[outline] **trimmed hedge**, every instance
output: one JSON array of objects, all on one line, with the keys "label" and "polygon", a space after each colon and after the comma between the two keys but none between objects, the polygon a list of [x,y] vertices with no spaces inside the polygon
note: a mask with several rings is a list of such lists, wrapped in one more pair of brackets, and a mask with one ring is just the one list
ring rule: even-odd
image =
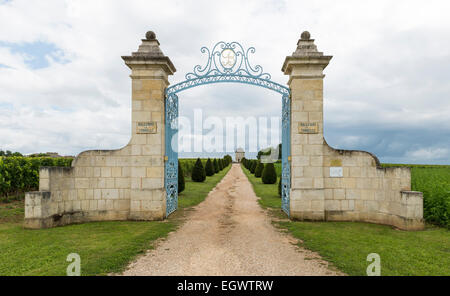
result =
[{"label": "trimmed hedge", "polygon": [[257,164],[256,160],[252,160],[251,163],[250,170],[252,174],[254,174],[256,169]]},{"label": "trimmed hedge", "polygon": [[[184,176],[188,178],[191,178],[192,172],[195,165],[197,159],[195,158],[179,158],[182,168],[183,168]],[[222,160],[225,164],[224,168],[228,166],[231,162],[232,164],[232,159],[230,155],[225,155]],[[201,159],[203,165],[205,169],[205,174],[206,172],[206,166],[207,160],[208,159],[205,158]]]},{"label": "trimmed hedge", "polygon": [[212,162],[210,158],[208,158],[207,162],[206,160],[205,170],[206,176],[213,176],[215,174],[215,170],[214,170]]},{"label": "trimmed hedge", "polygon": [[262,177],[262,173],[264,168],[264,164],[259,161],[258,160],[257,168],[256,166],[255,173],[255,177],[259,177],[258,178]]},{"label": "trimmed hedge", "polygon": [[266,184],[275,184],[277,180],[277,177],[274,165],[273,163],[267,163],[264,168],[262,178],[263,183]]},{"label": "trimmed hedge", "polygon": [[195,164],[193,169],[191,179],[192,177],[192,181],[197,182],[201,182],[205,181],[206,177],[206,175],[205,170],[201,161],[200,158],[198,158]]},{"label": "trimmed hedge", "polygon": [[225,155],[223,159],[224,159],[225,163],[225,167],[226,167],[230,164],[232,163],[232,157],[229,155]]},{"label": "trimmed hedge", "polygon": [[214,159],[213,164],[215,172],[216,173],[218,173],[220,171],[219,168],[218,164],[217,159]]}]

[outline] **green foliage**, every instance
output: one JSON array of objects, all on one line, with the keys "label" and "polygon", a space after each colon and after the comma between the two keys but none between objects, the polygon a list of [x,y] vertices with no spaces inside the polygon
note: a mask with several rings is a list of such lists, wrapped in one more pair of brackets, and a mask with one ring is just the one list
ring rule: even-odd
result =
[{"label": "green foliage", "polygon": [[224,166],[227,166],[232,163],[232,157],[230,155],[226,155],[225,154],[224,159],[226,165]]},{"label": "green foliage", "polygon": [[264,168],[262,175],[262,180],[264,184],[275,184],[277,180],[277,177],[274,165],[273,163],[267,163]]},{"label": "green foliage", "polygon": [[22,157],[23,155],[19,152],[12,152],[8,150],[5,151],[1,150],[0,151],[0,157]]},{"label": "green foliage", "polygon": [[251,160],[251,162],[249,168],[250,172],[253,174],[255,173],[256,165],[256,160]]},{"label": "green foliage", "polygon": [[283,179],[279,178],[278,187],[278,194],[281,199],[282,194],[281,193],[281,189],[282,187],[281,186],[282,180]]},{"label": "green foliage", "polygon": [[446,168],[436,167],[431,168],[413,167],[412,170],[412,174],[411,187],[413,191],[419,191],[423,192],[424,198],[424,217],[427,222],[443,226],[450,229],[450,167]]},{"label": "green foliage", "polygon": [[262,173],[264,168],[264,164],[259,161],[258,160],[257,165],[255,171],[255,177],[259,177],[258,178],[262,177]]},{"label": "green foliage", "polygon": [[219,168],[217,160],[218,159],[214,159],[213,164],[213,166],[216,174],[217,173],[220,171]]},{"label": "green foliage", "polygon": [[39,168],[45,166],[54,166],[69,167],[72,162],[73,158],[61,158],[39,157],[33,157],[13,156],[11,152],[8,157],[0,157],[0,197],[3,197],[11,195],[16,195],[24,192],[37,190],[39,186]]},{"label": "green foliage", "polygon": [[261,156],[266,155],[270,155],[271,151],[272,148],[265,148],[267,149],[263,149],[259,151],[258,151],[257,155],[257,159],[260,160],[261,158]]},{"label": "green foliage", "polygon": [[[182,168],[183,166],[183,170],[185,177],[191,178],[192,172],[195,165],[197,159],[189,158],[181,158],[180,160],[179,158]],[[224,166],[228,166],[232,161],[232,160],[231,156],[227,155],[226,155],[223,160],[225,161],[226,160],[228,161],[226,165]],[[206,173],[206,169],[207,159],[205,158],[203,159],[201,159],[203,165],[205,169],[205,173]],[[212,159],[211,162],[213,162]]]},{"label": "green foliage", "polygon": [[194,182],[190,180],[187,180],[186,185],[186,191],[179,195],[179,199],[178,202],[179,208],[184,208],[197,205],[205,199],[208,194],[225,175],[229,171],[230,167],[218,173],[206,178],[205,182]]},{"label": "green foliage", "polygon": [[178,193],[180,193],[184,191],[185,189],[185,179],[182,167],[179,160],[178,161]]},{"label": "green foliage", "polygon": [[219,170],[222,171],[224,167],[223,163],[223,159],[218,159]]},{"label": "green foliage", "polygon": [[213,164],[210,158],[208,158],[205,165],[205,170],[206,176],[213,176],[215,173],[215,171],[213,167]]},{"label": "green foliage", "polygon": [[193,169],[191,179],[192,177],[192,181],[197,182],[201,182],[205,181],[206,177],[205,169],[204,168],[201,160],[199,159],[201,158],[197,158],[197,160]]},{"label": "green foliage", "polygon": [[269,155],[273,152],[278,154],[278,160],[281,160],[282,156],[282,145],[281,143],[275,148],[271,147],[263,149],[259,151],[258,150],[257,159],[260,160],[262,155]]}]

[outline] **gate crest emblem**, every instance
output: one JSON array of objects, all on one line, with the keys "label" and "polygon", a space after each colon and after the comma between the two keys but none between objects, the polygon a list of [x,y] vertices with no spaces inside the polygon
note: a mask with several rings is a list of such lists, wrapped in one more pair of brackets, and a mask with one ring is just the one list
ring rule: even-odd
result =
[{"label": "gate crest emblem", "polygon": [[166,97],[165,106],[165,138],[166,147],[165,176],[166,198],[166,214],[167,216],[177,209],[178,203],[178,152],[171,145],[177,142],[178,93],[182,91],[196,86],[214,83],[231,82],[254,85],[270,89],[282,95],[282,162],[282,174],[281,178],[282,188],[282,208],[288,216],[290,213],[290,166],[289,162],[290,148],[290,89],[271,80],[271,75],[263,71],[263,69],[260,65],[252,66],[249,60],[249,54],[255,53],[255,47],[250,47],[245,50],[243,46],[237,42],[224,42],[222,41],[215,44],[211,50],[206,47],[201,47],[201,52],[207,55],[207,61],[203,66],[197,65],[194,67],[192,72],[188,72],[185,76],[186,80],[173,85],[167,88],[165,92]]}]

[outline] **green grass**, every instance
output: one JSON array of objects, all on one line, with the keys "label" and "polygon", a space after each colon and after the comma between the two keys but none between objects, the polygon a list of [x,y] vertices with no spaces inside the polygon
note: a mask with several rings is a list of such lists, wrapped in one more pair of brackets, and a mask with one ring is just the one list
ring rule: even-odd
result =
[{"label": "green grass", "polygon": [[71,253],[78,253],[81,258],[81,275],[102,275],[121,271],[138,255],[151,248],[154,241],[159,238],[165,237],[170,232],[176,229],[182,220],[183,209],[197,204],[204,200],[209,191],[218,183],[229,169],[230,165],[221,172],[211,177],[202,183],[186,182],[186,189],[180,196],[180,210],[174,213],[166,221],[138,222],[133,221],[97,222],[38,230],[27,230],[22,227],[24,207],[23,201],[17,201],[4,204],[0,202],[0,275],[65,275],[69,262],[66,262],[67,255]]},{"label": "green grass", "polygon": [[170,220],[163,222],[97,222],[40,230],[24,230],[20,223],[6,223],[0,224],[0,275],[65,275],[67,266],[66,258],[69,253],[78,253],[81,258],[81,275],[102,275],[123,270],[131,259],[137,255],[152,247],[151,242],[158,238],[165,237],[168,233],[176,228],[176,223]]},{"label": "green grass", "polygon": [[278,184],[264,184],[261,178],[257,178],[248,170],[241,165],[242,169],[243,169],[244,173],[252,184],[256,195],[259,197],[258,201],[260,205],[265,208],[281,209],[281,199],[278,194]]},{"label": "green grass", "polygon": [[350,222],[291,222],[284,221],[277,223],[283,228],[287,229],[295,237],[303,241],[302,245],[311,250],[316,251],[326,260],[333,263],[337,268],[350,275],[366,275],[366,269],[369,263],[366,259],[369,253],[379,253],[381,260],[381,274],[386,276],[437,275],[450,275],[450,232],[445,229],[436,227],[428,228],[424,231],[410,232],[395,230],[388,226]]},{"label": "green grass", "polygon": [[[330,262],[339,269],[349,275],[366,275],[366,267],[371,263],[366,261],[367,255],[371,253],[378,253],[381,258],[381,275],[450,275],[450,231],[443,228],[428,226],[425,231],[409,232],[396,230],[388,226],[364,223],[346,222],[295,222],[284,219],[274,219],[274,223],[279,227],[287,230],[295,237],[302,241],[301,246],[317,252],[326,260]],[[272,214],[278,218],[282,217],[279,210],[281,201],[277,192],[277,184],[271,185],[262,184],[261,180],[253,175],[243,167],[244,172],[252,184],[261,205],[270,209]]]},{"label": "green grass", "polygon": [[24,211],[24,202],[23,200],[21,201],[15,201],[11,202],[3,203],[0,202],[0,226],[2,224],[1,223],[12,222],[19,222],[23,221]]},{"label": "green grass", "polygon": [[212,176],[206,178],[205,182],[193,182],[190,178],[186,178],[186,190],[179,194],[178,204],[180,208],[184,208],[194,206],[198,204],[204,200],[208,194],[225,175],[230,169],[231,165],[228,166],[221,171]]}]

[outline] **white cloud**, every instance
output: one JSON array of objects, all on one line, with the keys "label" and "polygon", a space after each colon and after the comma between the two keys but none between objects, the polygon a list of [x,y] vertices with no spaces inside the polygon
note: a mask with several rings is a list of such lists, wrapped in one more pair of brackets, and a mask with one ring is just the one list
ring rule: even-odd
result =
[{"label": "white cloud", "polygon": [[424,149],[420,149],[412,151],[408,151],[405,155],[415,161],[419,160],[432,161],[444,159],[449,157],[450,155],[450,150],[446,148],[428,148]]},{"label": "white cloud", "polygon": [[[274,80],[284,84],[288,79],[279,71],[285,57],[293,52],[300,33],[309,29],[320,51],[334,56],[325,73],[325,107],[326,135],[330,144],[339,148],[372,149],[383,159],[401,159],[412,145],[416,151],[428,151],[431,139],[434,149],[445,149],[450,143],[446,136],[450,134],[450,110],[449,95],[450,61],[447,50],[450,45],[450,19],[446,16],[450,6],[446,1],[257,1],[113,1],[109,0],[35,1],[16,0],[0,4],[0,41],[18,44],[38,42],[53,44],[70,62],[63,64],[51,60],[48,68],[32,69],[25,63],[27,57],[0,46],[0,64],[10,68],[0,67],[0,149],[18,150],[26,153],[51,150],[73,154],[89,148],[117,148],[127,144],[130,131],[130,88],[129,71],[120,57],[136,50],[146,30],[155,30],[163,52],[171,58],[178,71],[170,82],[180,81],[195,65],[204,63],[204,57],[199,51],[201,46],[210,46],[221,40],[241,42],[245,47],[254,46],[257,52],[251,57],[253,63],[262,65]],[[181,113],[188,116],[194,107],[203,107],[206,116],[259,116],[264,114],[277,115],[282,110],[278,97],[260,89],[231,85],[197,88],[180,95]],[[427,160],[426,155],[418,153],[415,160]],[[442,158],[441,162],[450,162],[448,158]],[[419,132],[428,134],[421,138]]]}]

